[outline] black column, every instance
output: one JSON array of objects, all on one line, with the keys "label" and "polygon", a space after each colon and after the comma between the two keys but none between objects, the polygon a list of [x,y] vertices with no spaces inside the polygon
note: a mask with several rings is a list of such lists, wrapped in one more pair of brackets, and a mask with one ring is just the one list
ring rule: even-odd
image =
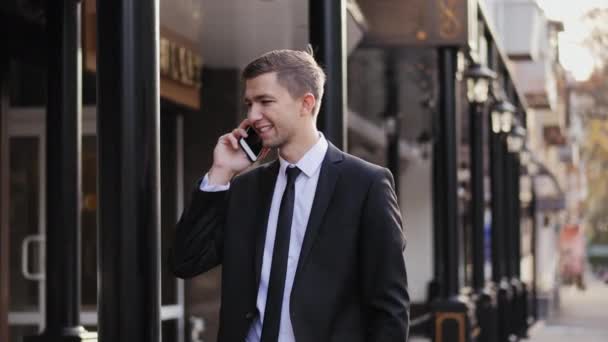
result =
[{"label": "black column", "polygon": [[492,278],[494,283],[497,287],[497,297],[498,317],[497,328],[498,341],[507,341],[510,339],[511,327],[513,318],[511,315],[512,307],[511,302],[513,295],[511,285],[507,280],[507,265],[509,262],[505,255],[510,247],[508,236],[508,226],[507,221],[509,214],[507,197],[505,193],[508,189],[508,185],[506,179],[509,172],[506,165],[507,164],[505,152],[506,147],[503,134],[493,132],[490,137],[491,141],[491,164],[492,208],[491,241],[492,249]]},{"label": "black column", "polygon": [[8,201],[4,201],[3,198],[7,198],[9,180],[8,171],[9,168],[7,126],[7,114],[9,106],[8,75],[9,77],[9,56],[5,54],[0,57],[0,341],[8,341],[9,328],[8,319],[8,313],[10,302],[10,288],[8,276],[10,274],[9,251],[10,246],[9,237]]},{"label": "black column", "polygon": [[520,175],[521,165],[519,157],[519,153],[511,153],[512,172],[513,182],[512,194],[513,208],[513,251],[512,258],[513,266],[512,264],[513,276],[518,279],[521,279],[521,213],[520,190]]},{"label": "black column", "polygon": [[400,120],[398,110],[398,94],[397,65],[397,51],[394,49],[387,49],[385,52],[385,85],[386,102],[384,114],[386,135],[387,137],[387,149],[386,153],[387,161],[387,166],[393,175],[395,184],[395,191],[399,196],[400,158],[399,143],[400,129]]},{"label": "black column", "polygon": [[520,273],[521,245],[520,222],[521,215],[520,210],[519,192],[520,180],[520,164],[518,154],[509,152],[505,145],[505,169],[506,173],[505,178],[505,198],[507,205],[508,214],[504,221],[508,224],[506,231],[507,236],[506,241],[508,247],[505,252],[505,257],[507,261],[506,275],[511,279],[520,279]]},{"label": "black column", "polygon": [[511,167],[510,174],[512,187],[510,196],[511,200],[512,231],[511,236],[511,260],[512,282],[515,296],[514,305],[514,324],[513,333],[517,336],[523,338],[527,337],[528,317],[528,287],[521,279],[521,215],[520,188],[520,180],[521,166],[518,152],[509,152]]},{"label": "black column", "polygon": [[434,265],[437,278],[433,285],[439,286],[439,296],[431,304],[434,321],[431,329],[433,341],[473,341],[473,333],[476,329],[476,321],[473,315],[475,311],[475,304],[467,297],[459,296],[460,287],[458,276],[459,266],[459,236],[457,190],[457,148],[458,144],[456,124],[456,98],[457,94],[456,83],[457,59],[458,48],[453,47],[442,47],[438,49],[439,95],[439,108],[433,119],[435,126],[433,152],[433,224],[435,244],[435,256]]},{"label": "black column", "polygon": [[440,293],[442,297],[447,298],[458,294],[459,288],[458,280],[459,240],[458,236],[457,179],[457,152],[456,125],[456,94],[455,81],[457,52],[457,48],[439,48],[439,104],[433,152],[433,209],[436,257],[441,256],[439,260],[435,259],[435,267],[440,269],[439,273],[441,278],[440,287]]},{"label": "black column", "polygon": [[318,127],[332,143],[343,150],[347,151],[347,108],[346,79],[347,75],[346,60],[346,13],[345,0],[309,0],[309,18],[310,40],[316,59],[327,74],[327,81],[318,120]]},{"label": "black column", "polygon": [[503,143],[501,147],[504,164],[504,178],[503,176],[504,187],[503,198],[504,196],[506,214],[503,219],[504,225],[504,243],[507,248],[503,248],[504,267],[504,275],[510,280],[514,277],[513,268],[513,257],[514,253],[513,249],[514,243],[514,219],[513,214],[514,214],[513,191],[514,184],[513,183],[513,168],[512,155],[508,151],[506,142]]},{"label": "black column", "polygon": [[534,320],[538,320],[539,316],[538,311],[538,297],[537,293],[538,271],[537,237],[538,232],[537,215],[537,204],[536,202],[537,198],[535,188],[535,176],[531,174],[531,191],[532,195],[530,203],[529,215],[530,215],[532,224],[531,233],[531,253],[533,258],[532,273],[531,296],[532,305],[531,310],[531,314]]},{"label": "black column", "polygon": [[471,194],[472,230],[473,282],[473,288],[478,291],[483,290],[485,283],[485,277],[484,264],[485,260],[484,247],[484,211],[485,207],[484,192],[484,159],[483,154],[484,148],[483,133],[484,121],[483,104],[473,103],[470,105],[469,126],[469,134],[471,182]]},{"label": "black column", "polygon": [[491,179],[491,205],[492,209],[491,232],[492,262],[492,279],[494,283],[498,284],[505,275],[504,264],[504,246],[505,242],[504,231],[504,201],[503,164],[502,141],[500,133],[490,131],[490,157]]},{"label": "black column", "polygon": [[41,335],[25,338],[30,341],[78,341],[94,339],[96,334],[88,334],[80,324],[80,281],[81,177],[81,66],[80,43],[80,2],[75,0],[49,1],[46,8],[48,36],[47,44],[48,54],[48,91],[46,127],[47,150],[46,231],[46,320],[45,329]]},{"label": "black column", "polygon": [[100,340],[106,342],[160,342],[160,295],[159,246],[160,220],[159,133],[158,0],[124,0],[120,1],[97,1],[97,68],[98,108],[97,123],[98,127],[99,223],[99,328]]}]

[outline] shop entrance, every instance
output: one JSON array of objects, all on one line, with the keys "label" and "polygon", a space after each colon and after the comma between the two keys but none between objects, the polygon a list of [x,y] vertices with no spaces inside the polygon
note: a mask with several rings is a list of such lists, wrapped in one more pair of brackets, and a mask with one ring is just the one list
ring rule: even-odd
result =
[{"label": "shop entrance", "polygon": [[[6,125],[4,141],[6,146],[8,166],[3,175],[7,190],[2,198],[3,204],[7,211],[9,273],[2,286],[9,285],[8,315],[9,341],[22,341],[24,336],[36,334],[44,329],[46,296],[53,293],[46,293],[45,282],[45,259],[46,183],[53,180],[46,179],[46,169],[45,108],[33,108],[10,108],[3,114]],[[181,116],[172,114],[163,116],[161,120],[161,215],[162,219],[161,262],[162,305],[161,314],[164,341],[184,341],[184,306],[183,282],[170,275],[165,264],[167,251],[170,244],[168,240],[182,206],[183,191],[181,178],[183,161],[181,143]],[[97,175],[97,147],[95,106],[84,107],[82,122],[82,189],[81,236],[81,324],[91,331],[97,331]]]}]

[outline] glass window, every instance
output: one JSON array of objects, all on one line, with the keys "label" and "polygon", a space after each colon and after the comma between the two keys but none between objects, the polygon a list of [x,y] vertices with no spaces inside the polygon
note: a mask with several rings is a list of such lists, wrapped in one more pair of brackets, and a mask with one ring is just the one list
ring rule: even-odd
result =
[{"label": "glass window", "polygon": [[162,322],[162,342],[174,342],[176,341],[177,331],[177,327],[178,325],[176,320],[167,320]]},{"label": "glass window", "polygon": [[[33,137],[14,137],[10,139],[10,197],[9,210],[10,260],[10,311],[38,311],[39,297],[38,281],[27,279],[22,272],[22,245],[25,239],[40,234],[39,218],[40,214],[40,173],[39,156],[40,138],[32,136]],[[31,243],[29,248],[28,263],[27,267],[30,273],[39,273],[41,269],[41,254],[42,250],[40,244]]]},{"label": "glass window", "polygon": [[38,334],[39,330],[37,325],[11,325],[9,329],[10,342],[20,342],[24,341],[24,338],[28,336],[33,336]]},{"label": "glass window", "polygon": [[97,186],[97,138],[93,135],[84,135],[82,141],[82,192],[81,233],[81,293],[83,310],[92,311],[96,311],[97,295]]}]

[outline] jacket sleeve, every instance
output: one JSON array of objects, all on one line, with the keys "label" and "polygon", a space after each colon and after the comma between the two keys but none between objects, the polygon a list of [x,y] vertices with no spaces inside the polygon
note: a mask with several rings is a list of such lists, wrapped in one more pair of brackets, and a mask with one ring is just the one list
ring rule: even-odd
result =
[{"label": "jacket sleeve", "polygon": [[361,267],[363,300],[366,306],[367,336],[366,341],[387,341],[403,342],[407,340],[409,329],[409,311],[410,301],[407,286],[407,278],[404,252],[406,244],[402,226],[401,216],[394,188],[394,183],[392,175],[387,169],[383,169],[375,178],[369,190],[362,215],[361,238]]},{"label": "jacket sleeve", "polygon": [[174,243],[170,256],[170,267],[175,276],[182,278],[190,278],[214,268],[222,262],[223,238],[229,191],[209,192],[200,191],[198,187],[193,192],[191,202],[182,215],[177,225]]}]

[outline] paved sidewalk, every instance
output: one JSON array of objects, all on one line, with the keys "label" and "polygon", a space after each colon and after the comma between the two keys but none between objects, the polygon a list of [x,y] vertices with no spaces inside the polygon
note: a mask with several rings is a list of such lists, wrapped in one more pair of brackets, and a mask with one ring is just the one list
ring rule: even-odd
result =
[{"label": "paved sidewalk", "polygon": [[579,290],[574,287],[565,287],[560,291],[561,301],[559,313],[554,317],[545,322],[538,322],[530,331],[530,342],[608,342],[608,285],[596,280],[589,276],[587,278],[588,288],[584,291]]}]

